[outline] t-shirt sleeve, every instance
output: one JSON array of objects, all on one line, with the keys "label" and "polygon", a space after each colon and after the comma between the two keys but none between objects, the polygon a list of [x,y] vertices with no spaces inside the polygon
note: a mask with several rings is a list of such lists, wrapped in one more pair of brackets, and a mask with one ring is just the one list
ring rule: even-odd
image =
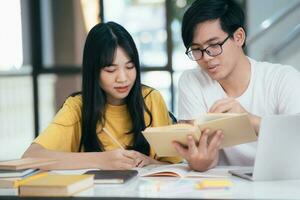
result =
[{"label": "t-shirt sleeve", "polygon": [[202,113],[203,113],[207,112],[203,98],[202,91],[200,87],[200,84],[196,77],[195,77],[191,74],[196,71],[188,71],[183,73],[179,80],[178,85],[178,119],[181,120],[192,120],[196,118]]},{"label": "t-shirt sleeve", "polygon": [[81,108],[80,101],[78,101],[78,97],[69,97],[66,101],[63,106],[56,115],[53,120],[49,125],[33,142],[39,144],[45,148],[51,150],[66,152],[77,152],[79,148],[80,138],[81,126],[81,122],[80,118],[81,114]]},{"label": "t-shirt sleeve", "polygon": [[279,78],[277,79],[277,83],[278,84],[274,85],[274,89],[278,92],[273,92],[278,95],[274,97],[276,99],[278,107],[278,114],[295,114],[300,113],[300,72],[295,69],[291,67],[288,67],[283,69],[278,72]]},{"label": "t-shirt sleeve", "polygon": [[[168,110],[164,100],[163,99],[161,95],[157,90],[153,90],[149,96],[145,98],[145,100],[146,104],[152,115],[152,122],[151,127],[156,127],[169,125],[173,122],[169,116]],[[173,163],[178,163],[182,161],[182,157],[156,157],[155,155],[155,159],[160,160],[158,161]]]}]

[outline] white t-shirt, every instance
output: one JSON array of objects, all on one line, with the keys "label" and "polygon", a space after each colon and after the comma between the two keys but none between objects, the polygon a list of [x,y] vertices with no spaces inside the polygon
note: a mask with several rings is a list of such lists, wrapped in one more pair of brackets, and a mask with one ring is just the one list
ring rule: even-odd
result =
[{"label": "white t-shirt", "polygon": [[[291,114],[300,113],[300,72],[290,66],[286,66],[278,64],[274,64],[265,62],[259,62],[249,58],[251,66],[251,75],[250,82],[247,89],[241,96],[235,99],[249,112],[260,117],[269,115],[280,114]],[[208,112],[209,109],[216,101],[227,97],[227,95],[223,89],[217,81],[213,80],[200,68],[185,71],[180,78],[179,83],[179,95],[178,116],[179,120],[189,120],[197,118],[199,114]],[[220,159],[219,164],[224,165],[231,165],[250,166],[254,164],[254,161],[257,143],[255,142],[224,149],[220,153]]]}]

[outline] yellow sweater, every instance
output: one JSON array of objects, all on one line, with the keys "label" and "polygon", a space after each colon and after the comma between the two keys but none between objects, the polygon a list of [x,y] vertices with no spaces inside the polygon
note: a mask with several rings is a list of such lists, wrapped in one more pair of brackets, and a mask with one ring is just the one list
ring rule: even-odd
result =
[{"label": "yellow sweater", "polygon": [[[81,133],[81,116],[82,100],[80,95],[73,97],[69,97],[56,115],[52,122],[34,141],[47,149],[66,152],[77,152],[79,148]],[[124,147],[133,145],[133,134],[126,134],[131,130],[132,126],[130,116],[126,105],[114,106],[107,103],[105,115],[106,120],[105,123],[105,127]],[[152,115],[152,125],[154,127],[168,125],[172,123],[169,117],[167,108],[162,97],[158,91],[147,87],[143,87],[143,94],[145,102]],[[117,149],[119,148],[106,133],[102,132],[102,127],[99,123],[96,130],[98,137],[106,151]],[[150,153],[150,157],[154,158],[158,160],[173,163],[177,163],[181,161],[181,158],[175,157],[164,157],[158,158],[151,147]],[[144,114],[145,117],[146,127],[149,123],[150,119],[148,114]]]}]

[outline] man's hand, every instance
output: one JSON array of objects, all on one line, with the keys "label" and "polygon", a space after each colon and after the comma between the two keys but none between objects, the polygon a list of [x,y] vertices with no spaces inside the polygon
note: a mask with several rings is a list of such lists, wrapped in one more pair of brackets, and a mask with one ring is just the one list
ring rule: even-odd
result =
[{"label": "man's hand", "polygon": [[240,104],[240,103],[233,98],[224,98],[226,99],[222,99],[215,102],[209,110],[209,112],[214,113],[227,113],[225,112],[234,113],[248,113]]},{"label": "man's hand", "polygon": [[200,138],[198,146],[195,141],[193,137],[194,136],[188,135],[187,137],[187,141],[188,147],[185,147],[179,143],[175,141],[174,140],[173,144],[179,154],[185,159],[186,159],[192,169],[199,171],[205,171],[217,165],[218,160],[219,150],[221,146],[221,143],[224,137],[222,131],[216,131],[213,135],[209,137],[209,132],[211,131],[207,129],[203,131]]},{"label": "man's hand", "polygon": [[224,98],[226,99],[222,99],[215,102],[209,110],[210,113],[247,113],[248,115],[248,117],[256,133],[257,134],[258,134],[260,125],[261,118],[258,116],[254,115],[246,110],[240,103],[233,98]]}]

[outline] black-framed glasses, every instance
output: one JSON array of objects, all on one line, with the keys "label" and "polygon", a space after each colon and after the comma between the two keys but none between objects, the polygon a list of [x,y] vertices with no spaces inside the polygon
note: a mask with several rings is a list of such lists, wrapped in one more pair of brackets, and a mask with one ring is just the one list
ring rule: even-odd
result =
[{"label": "black-framed glasses", "polygon": [[225,42],[230,38],[230,35],[228,35],[221,43],[210,45],[204,49],[196,48],[189,47],[186,51],[185,53],[191,60],[195,61],[200,60],[203,56],[204,52],[210,56],[214,57],[220,55],[223,51],[222,47]]}]

